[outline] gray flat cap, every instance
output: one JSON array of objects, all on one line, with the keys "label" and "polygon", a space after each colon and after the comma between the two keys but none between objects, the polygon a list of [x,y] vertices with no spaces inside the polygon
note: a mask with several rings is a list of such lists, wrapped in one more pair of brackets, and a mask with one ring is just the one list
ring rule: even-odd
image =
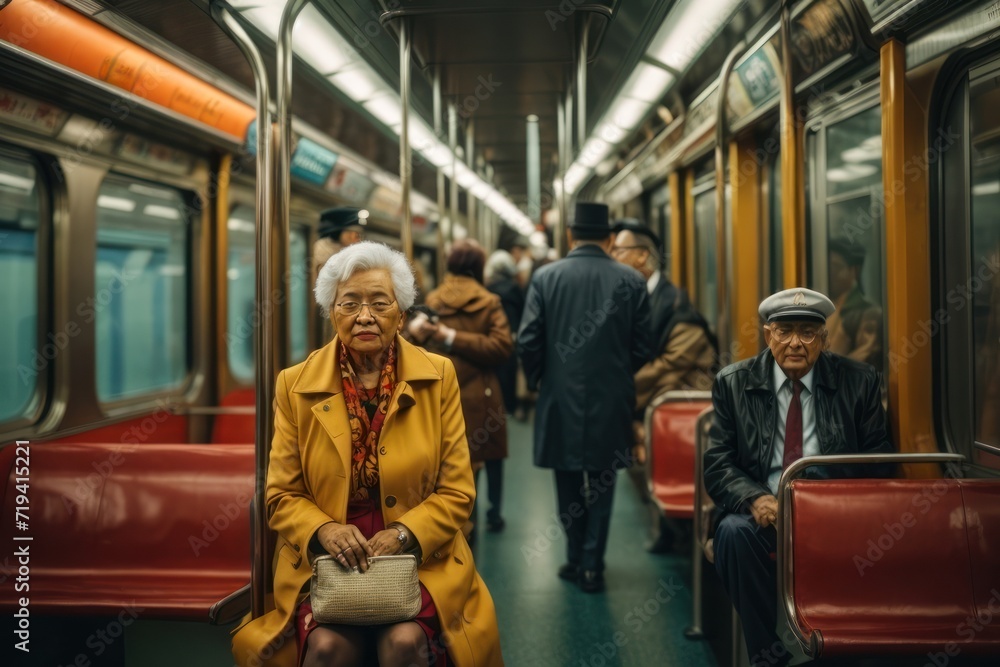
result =
[{"label": "gray flat cap", "polygon": [[818,292],[805,288],[792,288],[774,294],[761,301],[758,311],[762,319],[768,322],[779,320],[799,320],[803,319],[824,322],[836,309],[832,301],[826,296]]}]

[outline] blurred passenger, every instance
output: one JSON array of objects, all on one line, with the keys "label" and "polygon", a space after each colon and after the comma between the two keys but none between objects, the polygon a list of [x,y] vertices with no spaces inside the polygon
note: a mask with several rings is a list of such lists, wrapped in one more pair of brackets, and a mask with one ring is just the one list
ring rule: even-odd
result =
[{"label": "blurred passenger", "polygon": [[523,290],[528,285],[535,264],[531,252],[531,243],[527,237],[519,234],[515,238],[511,244],[510,253],[514,261],[517,268],[516,279]]},{"label": "blurred passenger", "polygon": [[[329,315],[338,333],[332,342],[278,375],[275,396],[275,429],[266,489],[266,510],[271,529],[277,533],[273,603],[267,614],[245,622],[234,636],[233,651],[238,665],[360,665],[366,652],[383,666],[502,665],[496,616],[491,596],[474,567],[472,552],[459,530],[472,510],[475,494],[457,376],[451,361],[407,343],[397,334],[403,311],[414,303],[415,285],[405,256],[382,245],[365,241],[340,252],[324,265],[315,288],[317,304]],[[418,558],[423,608],[413,621],[373,627],[318,625],[313,618],[308,595],[312,558],[329,552],[345,568],[367,569],[369,556],[414,553]]]},{"label": "blurred passenger", "polygon": [[344,206],[325,210],[321,213],[318,229],[318,238],[313,247],[313,260],[314,270],[318,273],[327,260],[343,248],[364,240],[364,230],[369,214],[367,210]]},{"label": "blurred passenger", "polygon": [[[490,255],[484,270],[484,276],[487,289],[499,296],[516,344],[516,332],[520,324],[525,301],[524,292],[517,280],[517,267],[511,254],[503,250],[498,250]],[[517,397],[517,385],[518,363],[517,356],[512,354],[497,370],[506,412],[520,419],[524,419],[524,410]]]},{"label": "blurred passenger", "polygon": [[571,251],[566,258],[539,269],[530,282],[517,345],[530,388],[540,387],[535,420],[535,465],[554,469],[559,512],[567,538],[567,563],[560,568],[559,577],[577,582],[584,592],[596,592],[604,589],[605,554],[617,469],[629,467],[635,397],[634,373],[650,358],[652,346],[648,294],[641,274],[616,262],[608,255],[612,240],[606,204],[578,203],[569,235]]},{"label": "blurred passenger", "polygon": [[[784,468],[804,456],[891,452],[879,376],[873,367],[825,351],[828,336],[825,324],[836,307],[825,295],[803,288],[792,288],[767,297],[759,306],[767,349],[755,357],[721,369],[713,384],[714,413],[709,448],[704,454],[705,488],[724,514],[714,537],[715,567],[742,621],[751,664],[786,665],[790,656],[776,634],[777,614],[775,554],[777,537],[779,479]],[[842,477],[891,473],[890,466],[830,466],[814,469],[819,476]]]},{"label": "blurred passenger", "polygon": [[655,397],[669,390],[710,390],[717,357],[717,344],[707,322],[692,306],[685,291],[675,287],[660,270],[660,240],[653,231],[636,221],[621,221],[615,227],[616,235],[611,253],[616,260],[639,271],[646,280],[646,287],[649,292],[653,343],[656,356],[635,374],[636,402],[633,425],[635,440],[634,457],[636,462],[628,471],[651,515],[652,538],[647,550],[656,553],[668,553],[681,529],[665,516],[650,496],[646,479],[646,462],[644,418],[645,411]]},{"label": "blurred passenger", "polygon": [[858,242],[853,243],[845,238],[834,238],[829,243],[829,274],[830,296],[837,309],[827,322],[830,351],[855,360],[871,364],[880,370],[883,366],[882,349],[882,309],[863,294],[860,279],[865,257],[865,248]]},{"label": "blurred passenger", "polygon": [[[485,464],[490,507],[487,512],[487,528],[491,531],[501,531],[505,524],[502,514],[503,460],[507,455],[507,428],[503,397],[496,369],[511,357],[513,346],[510,329],[499,297],[486,289],[482,284],[485,260],[484,250],[474,240],[462,240],[455,243],[447,259],[447,272],[441,285],[427,295],[426,305],[437,313],[440,319],[436,324],[425,317],[409,330],[417,340],[423,341],[453,361],[461,390],[462,404],[472,462]],[[472,515],[475,526],[476,513],[474,508]],[[476,467],[477,487],[479,467]]]}]

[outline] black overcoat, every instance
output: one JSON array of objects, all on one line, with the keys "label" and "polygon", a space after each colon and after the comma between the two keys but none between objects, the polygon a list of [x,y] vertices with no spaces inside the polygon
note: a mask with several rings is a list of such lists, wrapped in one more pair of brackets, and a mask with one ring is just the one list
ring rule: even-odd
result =
[{"label": "black overcoat", "polygon": [[638,272],[613,260],[599,246],[585,245],[572,250],[565,259],[540,268],[531,279],[516,344],[529,386],[539,391],[534,428],[534,453],[537,466],[562,470],[602,470],[625,467],[628,450],[632,443],[632,416],[635,400],[634,374],[653,354],[649,299],[644,278]]}]

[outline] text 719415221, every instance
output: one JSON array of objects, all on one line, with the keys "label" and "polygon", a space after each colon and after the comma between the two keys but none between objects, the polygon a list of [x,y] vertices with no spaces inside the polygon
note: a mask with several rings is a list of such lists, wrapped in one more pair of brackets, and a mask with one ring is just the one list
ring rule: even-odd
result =
[{"label": "text 719415221", "polygon": [[18,566],[13,589],[22,595],[17,600],[14,616],[16,620],[15,635],[15,648],[24,652],[30,652],[30,618],[28,593],[30,589],[30,542],[32,538],[28,533],[29,525],[30,449],[28,441],[16,441],[14,480],[16,494],[14,519],[16,530],[13,537],[14,557]]}]

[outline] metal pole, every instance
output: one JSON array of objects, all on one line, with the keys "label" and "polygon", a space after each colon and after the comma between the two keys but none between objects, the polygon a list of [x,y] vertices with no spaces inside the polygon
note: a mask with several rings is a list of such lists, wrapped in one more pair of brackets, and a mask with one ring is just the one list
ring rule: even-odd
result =
[{"label": "metal pole", "polygon": [[[467,190],[467,208],[469,231],[469,236],[481,241],[477,216],[476,199],[472,194],[471,190]],[[469,118],[466,125],[466,162],[471,171],[475,172],[475,161],[474,157],[475,149],[475,123],[473,118]]]},{"label": "metal pole", "polygon": [[717,308],[717,332],[721,354],[730,355],[732,348],[730,320],[731,283],[732,277],[731,264],[728,260],[727,228],[725,223],[726,205],[726,181],[728,149],[727,103],[729,78],[736,61],[745,49],[745,42],[740,41],[730,52],[724,62],[720,76],[716,114],[716,135],[715,158],[716,180],[716,242],[718,299]]},{"label": "metal pole", "polygon": [[586,107],[587,85],[587,65],[589,26],[588,17],[584,15],[580,38],[579,50],[577,54],[577,126],[578,144],[581,150],[586,140]]},{"label": "metal pole", "polygon": [[[254,74],[256,97],[256,202],[255,223],[257,272],[255,289],[257,304],[265,303],[268,287],[267,276],[263,270],[268,256],[269,229],[274,225],[271,204],[273,190],[274,168],[271,146],[271,126],[270,99],[267,69],[258,49],[250,36],[225,4],[213,0],[211,7],[212,18],[235,42],[249,63]],[[270,544],[264,500],[267,464],[269,457],[270,430],[273,419],[273,387],[272,374],[276,378],[276,369],[267,365],[274,362],[269,356],[270,347],[266,339],[269,331],[269,315],[267,309],[262,315],[266,320],[255,332],[256,389],[255,458],[255,501],[251,521],[254,526],[253,535],[251,571],[251,611],[254,618],[261,616],[265,610],[265,598],[271,583],[270,558]]]},{"label": "metal pole", "polygon": [[540,153],[539,120],[537,115],[532,114],[527,117],[526,122],[527,149],[526,153],[527,169],[527,212],[533,223],[538,224],[541,220],[540,164]]},{"label": "metal pole", "polygon": [[402,124],[400,132],[400,175],[402,190],[403,219],[402,224],[402,243],[407,260],[413,261],[413,247],[410,199],[412,174],[411,151],[409,140],[410,70],[411,49],[410,30],[408,20],[404,18],[399,24],[400,74],[400,81],[401,115]]},{"label": "metal pole", "polygon": [[[443,168],[438,167],[436,172],[437,180],[437,204],[438,214],[437,237],[437,279],[438,285],[443,281],[445,260],[444,247],[444,222],[446,217],[445,206],[445,177]],[[434,135],[439,139],[443,136],[440,65],[434,69],[433,90]]]},{"label": "metal pole", "polygon": [[455,230],[458,220],[458,186],[456,178],[457,158],[457,138],[458,128],[457,109],[454,102],[449,102],[448,109],[449,147],[451,153],[452,163],[450,187],[450,217],[451,223],[449,231],[449,240],[453,244],[455,240]]}]

